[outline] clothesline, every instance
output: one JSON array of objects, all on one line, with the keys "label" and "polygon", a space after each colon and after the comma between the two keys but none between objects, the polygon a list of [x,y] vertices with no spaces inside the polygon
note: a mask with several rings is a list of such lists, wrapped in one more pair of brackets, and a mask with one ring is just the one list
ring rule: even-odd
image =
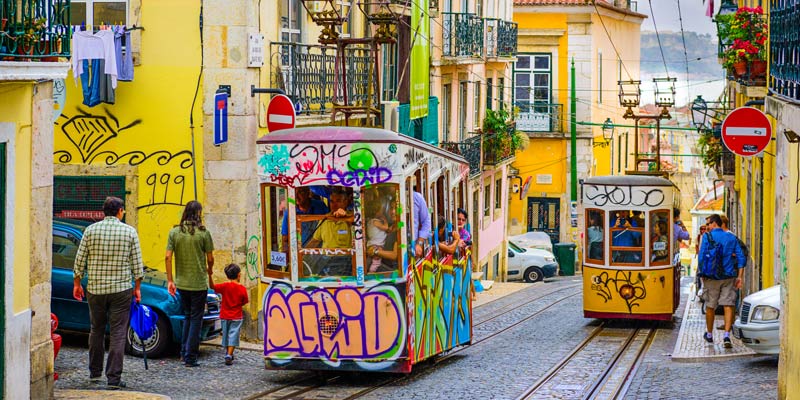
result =
[{"label": "clothesline", "polygon": [[[108,24],[102,23],[97,29],[93,29],[92,25],[87,26],[93,31],[91,32],[96,32],[102,30],[111,30],[117,33],[122,32],[128,32],[136,30],[140,30],[145,31],[144,27],[142,27],[135,25],[128,27],[122,24]],[[80,31],[87,31],[87,27],[85,23],[80,24],[82,25],[71,25],[72,33]]]}]

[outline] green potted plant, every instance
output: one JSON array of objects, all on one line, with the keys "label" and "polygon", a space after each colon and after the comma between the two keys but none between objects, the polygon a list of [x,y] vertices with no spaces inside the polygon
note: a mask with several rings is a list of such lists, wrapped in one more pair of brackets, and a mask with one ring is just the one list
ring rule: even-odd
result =
[{"label": "green potted plant", "polygon": [[510,151],[512,155],[516,150],[522,150],[527,147],[528,139],[527,135],[515,129],[516,124],[511,117],[508,111],[504,109],[496,110],[487,109],[486,113],[482,126],[482,132],[488,135],[484,142],[488,148],[499,153]]},{"label": "green potted plant", "polygon": [[699,137],[697,143],[702,159],[703,165],[713,169],[719,171],[724,146],[720,138],[715,137],[712,130],[704,130]]},{"label": "green potted plant", "polygon": [[740,7],[735,14],[723,15],[717,17],[719,40],[723,47],[723,67],[738,77],[745,74],[749,65],[751,78],[763,76],[766,71],[766,42],[768,38],[767,25],[761,7],[750,8],[746,7]]}]

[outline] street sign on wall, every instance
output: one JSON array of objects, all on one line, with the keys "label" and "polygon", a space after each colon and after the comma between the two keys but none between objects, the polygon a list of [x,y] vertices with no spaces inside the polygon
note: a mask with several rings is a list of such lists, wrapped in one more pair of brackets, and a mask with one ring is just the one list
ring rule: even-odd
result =
[{"label": "street sign on wall", "polygon": [[228,114],[227,110],[228,106],[228,92],[216,92],[214,99],[214,145],[217,146],[228,141]]},{"label": "street sign on wall", "polygon": [[294,128],[296,120],[295,107],[291,100],[286,95],[275,95],[271,100],[267,108],[267,127],[270,132],[278,131],[278,130]]},{"label": "street sign on wall", "polygon": [[772,131],[770,122],[764,113],[755,108],[749,107],[740,107],[730,112],[723,122],[721,132],[722,140],[725,145],[731,152],[740,156],[749,157],[760,153],[766,148],[770,141],[772,136]]}]

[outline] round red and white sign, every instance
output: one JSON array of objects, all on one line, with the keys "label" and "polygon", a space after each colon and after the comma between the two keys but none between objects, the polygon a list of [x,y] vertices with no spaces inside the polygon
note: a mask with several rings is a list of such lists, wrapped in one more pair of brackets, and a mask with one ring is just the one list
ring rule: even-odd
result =
[{"label": "round red and white sign", "polygon": [[286,129],[295,128],[296,116],[294,106],[291,100],[287,96],[278,94],[274,96],[271,100],[267,108],[267,127],[270,132]]},{"label": "round red and white sign", "polygon": [[765,114],[761,111],[755,108],[749,107],[740,107],[730,112],[723,122],[721,133],[723,142],[728,149],[735,154],[746,157],[752,156],[760,153],[765,150],[771,139],[772,135],[772,131],[770,122]]}]

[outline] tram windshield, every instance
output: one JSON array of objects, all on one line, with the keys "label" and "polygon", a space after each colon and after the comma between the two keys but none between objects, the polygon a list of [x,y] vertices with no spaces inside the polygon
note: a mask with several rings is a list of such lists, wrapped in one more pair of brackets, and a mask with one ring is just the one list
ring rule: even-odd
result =
[{"label": "tram windshield", "polygon": [[618,264],[642,265],[643,261],[644,249],[643,245],[644,223],[643,213],[641,211],[629,210],[619,210],[611,212],[610,222],[611,248],[611,262]]}]

